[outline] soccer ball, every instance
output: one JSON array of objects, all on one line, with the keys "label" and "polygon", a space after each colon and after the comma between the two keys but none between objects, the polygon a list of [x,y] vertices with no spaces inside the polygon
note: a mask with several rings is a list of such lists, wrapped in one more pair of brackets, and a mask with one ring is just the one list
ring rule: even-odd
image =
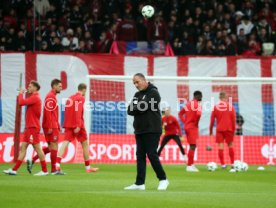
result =
[{"label": "soccer ball", "polygon": [[244,173],[245,172],[247,171],[249,167],[247,163],[243,162],[242,161],[241,169]]},{"label": "soccer ball", "polygon": [[216,163],[214,162],[209,162],[207,165],[207,170],[212,172],[216,170],[218,167]]},{"label": "soccer ball", "polygon": [[241,172],[242,170],[242,162],[240,160],[237,160],[235,161],[234,162],[233,168],[237,171],[235,172]]},{"label": "soccer ball", "polygon": [[145,18],[149,18],[153,16],[154,14],[154,8],[153,7],[149,5],[145,5],[142,9],[142,14]]}]

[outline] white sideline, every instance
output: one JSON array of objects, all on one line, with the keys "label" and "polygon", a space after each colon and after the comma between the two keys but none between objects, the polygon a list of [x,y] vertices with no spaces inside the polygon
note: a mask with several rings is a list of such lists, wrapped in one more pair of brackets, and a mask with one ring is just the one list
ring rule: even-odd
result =
[{"label": "white sideline", "polygon": [[[148,190],[141,192],[133,191],[115,190],[111,191],[107,191],[103,190],[104,191],[69,191],[61,192],[63,191],[40,192],[38,193],[48,194],[57,194],[55,193],[64,194],[70,194],[74,193],[89,194],[118,194],[133,193],[138,194],[136,193],[149,194],[160,194],[160,191],[154,190]],[[168,191],[162,193],[171,194],[182,194],[199,195],[197,194],[206,195],[258,195],[256,196],[263,195],[270,195],[274,196],[276,194],[274,193],[269,193],[265,192],[265,193],[258,192],[254,193],[248,192],[200,192],[174,191],[166,190]],[[38,192],[28,192],[31,193],[36,193]]]}]

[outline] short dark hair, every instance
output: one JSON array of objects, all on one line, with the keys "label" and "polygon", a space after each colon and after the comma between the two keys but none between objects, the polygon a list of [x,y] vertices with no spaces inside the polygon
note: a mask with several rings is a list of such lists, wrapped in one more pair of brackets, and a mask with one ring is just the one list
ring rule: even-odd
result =
[{"label": "short dark hair", "polygon": [[57,79],[53,79],[51,82],[51,86],[53,89],[54,86],[59,84],[60,82],[61,84],[61,80]]},{"label": "short dark hair", "polygon": [[193,95],[194,95],[194,97],[202,96],[202,92],[200,91],[195,91]]},{"label": "short dark hair", "polygon": [[145,74],[140,73],[136,73],[134,76],[134,77],[137,76],[145,80],[147,78],[143,75]]},{"label": "short dark hair", "polygon": [[219,94],[219,98],[222,99],[227,97],[227,94],[223,91],[222,90]]},{"label": "short dark hair", "polygon": [[36,87],[37,91],[41,90],[40,89],[40,85],[37,81],[33,80],[31,80],[30,83],[31,84],[35,87]]},{"label": "short dark hair", "polygon": [[83,83],[80,83],[78,86],[78,91],[80,91],[84,89],[87,89],[87,85]]}]

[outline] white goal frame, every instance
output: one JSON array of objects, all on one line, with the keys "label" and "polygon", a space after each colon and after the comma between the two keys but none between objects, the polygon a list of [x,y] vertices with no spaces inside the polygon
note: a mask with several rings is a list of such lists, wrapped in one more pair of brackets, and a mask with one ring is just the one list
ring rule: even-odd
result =
[{"label": "white goal frame", "polygon": [[[149,80],[158,80],[179,81],[218,81],[227,82],[227,81],[231,82],[235,81],[240,82],[238,81],[249,83],[260,82],[269,84],[274,83],[276,84],[276,78],[274,77],[203,77],[175,76],[147,76],[145,77]],[[90,95],[91,87],[90,82],[92,79],[97,80],[103,80],[107,81],[118,80],[132,80],[133,76],[113,75],[87,75],[86,78],[87,90],[88,88],[85,98],[85,100],[88,104],[90,101]],[[89,112],[85,111],[85,126],[87,131],[88,137],[90,133],[91,116],[91,112]]]}]

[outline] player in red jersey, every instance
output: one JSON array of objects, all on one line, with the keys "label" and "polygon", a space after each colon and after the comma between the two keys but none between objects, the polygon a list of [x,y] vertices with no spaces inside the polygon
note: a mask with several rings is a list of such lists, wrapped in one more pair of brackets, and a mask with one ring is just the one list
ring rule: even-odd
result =
[{"label": "player in red jersey", "polygon": [[34,176],[44,176],[48,175],[47,166],[46,167],[45,156],[40,145],[40,127],[41,105],[41,100],[40,96],[38,92],[40,88],[39,83],[35,81],[31,81],[28,86],[28,90],[27,90],[30,95],[29,97],[24,99],[23,96],[25,90],[23,89],[20,90],[18,99],[20,106],[27,106],[26,112],[25,123],[26,121],[26,126],[23,139],[21,145],[19,155],[17,161],[15,165],[12,169],[4,170],[4,173],[11,175],[16,175],[17,171],[20,167],[25,157],[27,148],[29,144],[33,145],[34,150],[36,151],[40,160],[42,170]]},{"label": "player in red jersey", "polygon": [[[45,155],[49,153],[50,153],[51,165],[51,173],[54,175],[62,175],[62,173],[56,170],[56,162],[58,147],[58,143],[60,130],[59,119],[59,110],[56,95],[61,92],[62,88],[62,84],[60,80],[56,79],[54,79],[51,83],[51,90],[46,96],[44,102],[43,116],[42,123],[42,127],[44,132],[45,138],[48,144],[48,147],[43,147],[43,151]],[[32,168],[35,162],[38,158],[38,154],[31,159],[33,160],[27,160],[27,169],[30,174],[32,172]]]},{"label": "player in red jersey", "polygon": [[85,164],[86,172],[95,172],[99,169],[98,168],[94,168],[90,166],[89,152],[88,145],[87,137],[87,133],[85,129],[83,116],[84,112],[84,106],[85,98],[84,98],[87,88],[88,87],[84,84],[82,83],[78,85],[78,92],[70,97],[69,98],[66,103],[64,117],[64,122],[63,126],[65,129],[65,138],[59,151],[58,154],[56,166],[57,169],[60,170],[60,164],[65,150],[68,146],[70,142],[76,139],[81,143],[83,151],[84,162]]},{"label": "player in red jersey", "polygon": [[194,166],[194,155],[197,143],[197,139],[199,138],[199,134],[198,125],[201,115],[202,111],[200,102],[202,99],[202,93],[199,91],[195,91],[193,100],[189,101],[184,108],[181,109],[179,113],[179,117],[183,123],[187,139],[189,146],[188,158],[188,162],[186,170],[188,172],[196,172],[200,171]]},{"label": "player in red jersey", "polygon": [[[218,144],[218,154],[222,168],[226,168],[226,166],[224,162],[224,141],[228,144],[230,160],[231,160],[231,162],[232,166],[234,162],[234,156],[233,141],[235,132],[236,118],[236,113],[234,108],[228,101],[228,100],[227,96],[225,92],[220,92],[219,96],[220,100],[219,102],[214,108],[211,115],[210,126],[210,135],[214,134],[213,133],[213,128],[215,120],[216,120],[216,141]],[[231,169],[230,172],[235,172],[234,169]]]},{"label": "player in red jersey", "polygon": [[163,149],[166,144],[172,139],[176,142],[183,156],[185,155],[185,152],[180,140],[181,134],[181,129],[178,121],[177,118],[172,115],[171,114],[171,109],[172,108],[168,107],[166,108],[165,109],[165,114],[162,118],[162,125],[163,125],[165,130],[165,134],[162,140],[161,145],[158,151],[158,155],[160,156]]}]

